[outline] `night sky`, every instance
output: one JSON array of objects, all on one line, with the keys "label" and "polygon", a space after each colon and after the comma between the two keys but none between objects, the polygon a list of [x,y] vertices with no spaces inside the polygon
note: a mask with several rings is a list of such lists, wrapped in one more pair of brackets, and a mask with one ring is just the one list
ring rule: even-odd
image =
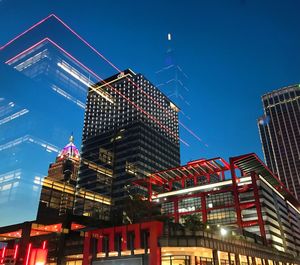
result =
[{"label": "night sky", "polygon": [[[181,114],[181,121],[202,138],[202,143],[181,128],[180,133],[182,138],[189,143],[190,147],[182,146],[181,152],[183,163],[194,159],[221,156],[225,158],[245,153],[254,152],[263,158],[256,120],[262,113],[261,96],[265,93],[289,85],[300,83],[300,22],[299,17],[300,1],[283,0],[245,0],[153,1],[77,1],[45,0],[41,1],[21,0],[1,0],[0,5],[0,45],[4,44],[16,35],[51,13],[55,13],[79,33],[108,58],[120,69],[130,68],[143,74],[155,84],[157,77],[155,72],[165,65],[166,49],[171,46],[174,50],[173,58],[189,77],[186,84],[190,91],[183,91],[182,96],[191,105],[183,104],[178,98],[174,99],[190,120]],[[83,54],[78,54],[87,66],[93,66]],[[172,41],[168,43],[167,33],[172,33]],[[82,129],[79,125],[74,131]],[[77,146],[81,141],[77,139]]]}]

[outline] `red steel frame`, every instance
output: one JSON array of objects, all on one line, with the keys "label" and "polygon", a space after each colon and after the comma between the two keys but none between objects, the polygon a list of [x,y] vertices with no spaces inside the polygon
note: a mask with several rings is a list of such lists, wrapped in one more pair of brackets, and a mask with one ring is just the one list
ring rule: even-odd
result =
[{"label": "red steel frame", "polygon": [[[220,190],[213,190],[185,195],[172,196],[167,200],[173,203],[174,213],[168,215],[174,217],[174,222],[179,222],[181,216],[196,213],[202,213],[202,222],[207,224],[208,213],[212,210],[229,208],[234,207],[236,212],[236,226],[241,229],[245,227],[254,226],[258,226],[263,239],[266,240],[266,234],[260,201],[259,192],[259,188],[256,181],[259,179],[259,174],[265,173],[267,178],[271,178],[276,181],[276,189],[290,199],[293,199],[290,194],[284,186],[278,179],[261,161],[254,153],[241,156],[230,158],[230,164],[221,158],[217,158],[206,160],[202,159],[188,163],[187,165],[151,174],[146,180],[138,180],[133,183],[138,186],[147,187],[149,200],[155,198],[159,189],[162,194],[172,190],[173,183],[180,183],[183,189],[185,188],[185,181],[188,179],[194,179],[194,185],[197,186],[197,177],[204,176],[210,183],[210,176],[214,174],[221,175],[220,181],[225,181],[225,171],[230,170],[231,175],[232,185]],[[231,205],[226,205],[219,207],[207,208],[206,203],[206,196],[210,194],[229,192],[233,192],[234,203]],[[179,201],[188,198],[199,198],[201,207],[195,210],[187,212],[179,212]],[[249,208],[256,209],[257,216],[257,220],[245,221],[242,217],[242,211]],[[239,195],[247,191],[251,190],[253,195],[252,201],[248,202],[241,202]],[[241,172],[241,177],[249,176],[251,180],[241,186],[240,179],[235,172],[238,168]],[[220,163],[224,164],[221,167]]]},{"label": "red steel frame", "polygon": [[141,234],[141,230],[145,230],[149,231],[149,247],[150,251],[149,256],[149,265],[161,265],[161,250],[158,244],[158,238],[162,235],[163,229],[163,223],[155,221],[137,224],[133,224],[115,227],[106,228],[93,230],[86,233],[84,243],[83,261],[83,265],[90,265],[92,260],[91,249],[91,238],[94,237],[98,238],[97,253],[101,253],[102,251],[103,241],[104,237],[107,237],[109,241],[109,252],[115,251],[114,240],[116,235],[121,235],[122,240],[121,247],[121,251],[127,250],[127,233],[131,231],[134,235],[134,249],[141,249],[141,243],[140,238]]},{"label": "red steel frame", "polygon": [[149,200],[152,200],[153,190],[153,186],[157,186],[162,187],[164,191],[168,191],[172,190],[173,184],[178,182],[184,189],[186,180],[192,179],[195,185],[197,185],[198,177],[204,176],[209,184],[210,183],[212,175],[218,175],[221,181],[225,181],[225,172],[229,170],[230,166],[223,158],[217,157],[218,158],[208,159],[209,160],[202,159],[190,162],[186,165],[154,173],[149,175],[147,179],[142,179],[136,180],[133,184],[146,187],[148,190],[148,196]]}]

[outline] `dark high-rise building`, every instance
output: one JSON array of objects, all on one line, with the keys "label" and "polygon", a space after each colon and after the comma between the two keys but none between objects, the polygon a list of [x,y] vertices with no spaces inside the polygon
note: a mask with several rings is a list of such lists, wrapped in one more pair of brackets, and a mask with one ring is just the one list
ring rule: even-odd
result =
[{"label": "dark high-rise building", "polygon": [[78,182],[79,186],[93,190],[112,197],[118,206],[118,201],[126,197],[126,193],[133,180],[145,178],[152,172],[178,166],[180,162],[178,128],[178,108],[161,92],[154,86],[142,74],[136,74],[128,69],[103,81],[90,88],[87,99],[83,134],[82,153],[82,160]]},{"label": "dark high-rise building", "polygon": [[258,120],[258,124],[266,163],[270,168],[274,172],[278,175],[280,179],[295,196],[300,200],[300,85],[292,85],[266,94],[262,96],[262,100],[264,109],[264,116]]}]

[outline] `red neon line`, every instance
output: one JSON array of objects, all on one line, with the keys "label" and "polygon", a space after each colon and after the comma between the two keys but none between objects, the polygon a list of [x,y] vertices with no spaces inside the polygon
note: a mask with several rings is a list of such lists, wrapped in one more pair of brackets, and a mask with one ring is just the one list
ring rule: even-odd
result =
[{"label": "red neon line", "polygon": [[[82,67],[101,81],[108,86],[114,91],[126,100],[131,104],[137,109],[155,122],[161,127],[174,136],[175,136],[175,138],[180,140],[181,142],[187,146],[189,146],[189,144],[180,138],[167,127],[159,122],[159,121],[143,109],[128,98],[109,84],[105,82],[105,81],[89,68],[76,59],[76,58],[69,53],[56,43],[47,37],[42,40],[38,43],[40,44],[43,42],[48,41],[61,51],[67,55],[76,62]],[[9,62],[21,55],[25,53],[22,52],[21,53],[8,60],[7,62]],[[38,44],[36,44],[31,47],[25,50],[27,51],[35,47]]]},{"label": "red neon line", "polygon": [[5,257],[6,247],[4,247],[2,253],[2,258],[4,258]]},{"label": "red neon line", "polygon": [[45,249],[46,247],[46,245],[47,241],[43,241],[43,244],[42,249]]},{"label": "red neon line", "polygon": [[10,59],[5,62],[7,64],[9,64],[17,58],[21,56],[27,52],[33,49],[47,40],[47,38],[45,38],[43,39],[37,43],[33,45],[27,49],[16,55]]},{"label": "red neon line", "polygon": [[[119,72],[123,72],[122,71],[102,54],[88,42],[82,37],[74,30],[64,22],[64,21],[54,14],[53,15],[54,19],[55,18],[72,33],[78,38],[91,49],[99,56],[104,60],[116,70]],[[135,87],[149,98],[158,106],[162,109],[170,116],[173,118],[175,118],[173,114],[168,110],[165,108],[150,95],[147,93],[142,89],[134,82],[130,79],[131,78],[126,77],[127,80],[135,86]],[[203,140],[192,131],[188,128],[181,122],[179,120],[179,124],[185,129],[198,140],[201,141]]]},{"label": "red neon line", "polygon": [[26,255],[26,260],[25,265],[28,265],[29,261],[30,254],[32,245],[31,242],[28,246],[28,247]]},{"label": "red neon line", "polygon": [[5,246],[2,250],[1,258],[0,263],[0,264],[4,264],[5,258],[6,247]]},{"label": "red neon line", "polygon": [[19,245],[17,244],[16,243],[14,253],[14,257],[12,258],[16,259],[18,251]]},{"label": "red neon line", "polygon": [[1,47],[0,46],[0,50],[4,49],[5,48],[13,42],[19,38],[33,29],[47,20],[54,15],[52,14],[48,16],[35,24],[20,34],[18,35],[14,38]]},{"label": "red neon line", "polygon": [[53,41],[51,39],[47,38],[47,40],[53,44],[56,47],[62,51],[66,54],[81,66],[85,69],[91,73],[106,85],[111,88],[111,89],[122,97],[135,107],[137,109],[155,122],[161,127],[174,136],[175,136],[175,138],[180,140],[181,142],[187,146],[189,146],[187,142],[186,142],[180,138],[167,127],[159,122],[159,121],[131,100],[123,94],[106,82],[105,81],[105,80],[100,77],[89,68],[87,67],[79,61],[73,56],[57,44]]},{"label": "red neon line", "polygon": [[[47,20],[51,17],[53,17],[56,19],[71,32],[85,44],[104,60],[115,69],[119,72],[121,72],[121,70],[117,67],[103,55],[95,48],[90,44],[76,32],[62,20],[57,16],[54,14],[50,14],[50,15],[38,22],[28,29],[23,32],[7,43],[1,47],[0,48],[1,51],[3,49],[13,42],[19,38],[33,29]],[[137,89],[143,93],[149,98],[157,105],[165,111],[170,116],[174,117],[174,116],[170,111],[166,109],[158,102],[152,97],[141,89],[138,85],[127,77],[125,78],[134,85]],[[181,122],[179,120],[179,124],[190,133],[197,139],[201,141],[202,141],[200,137],[199,137],[193,132],[189,129]],[[207,147],[209,145],[205,144],[206,148]]]}]

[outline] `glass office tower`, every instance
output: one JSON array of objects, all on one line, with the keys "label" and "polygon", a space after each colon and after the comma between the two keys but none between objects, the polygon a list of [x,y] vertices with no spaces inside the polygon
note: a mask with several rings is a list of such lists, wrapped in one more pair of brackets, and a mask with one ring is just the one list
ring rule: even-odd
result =
[{"label": "glass office tower", "polygon": [[300,85],[293,85],[265,94],[262,99],[264,110],[264,116],[259,119],[258,122],[259,130],[262,143],[265,160],[267,164],[273,172],[277,174],[281,180],[287,187],[297,198],[299,201],[300,197]]},{"label": "glass office tower", "polygon": [[[146,178],[152,172],[180,165],[178,129],[178,108],[161,92],[154,86],[142,74],[137,74],[130,70],[126,70],[122,73],[113,76],[98,84],[89,90],[85,115],[83,135],[82,158],[78,185],[101,193],[110,196],[114,199],[115,205],[119,205],[122,200],[128,196],[128,192],[132,191],[132,181],[141,178]],[[142,189],[137,192],[143,194]]]}]

